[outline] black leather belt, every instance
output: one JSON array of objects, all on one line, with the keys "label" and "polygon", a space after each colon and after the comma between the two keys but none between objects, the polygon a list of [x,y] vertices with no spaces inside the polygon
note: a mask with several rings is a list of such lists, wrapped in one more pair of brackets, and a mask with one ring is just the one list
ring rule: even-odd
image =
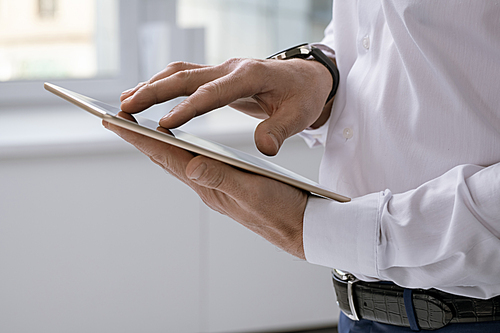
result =
[{"label": "black leather belt", "polygon": [[353,275],[336,270],[334,270],[333,281],[340,309],[350,318],[354,320],[365,319],[381,323],[418,329],[433,330],[441,328],[451,323],[464,323],[494,321],[500,320],[500,296],[485,300],[459,296],[450,294],[434,289],[427,290],[419,289],[406,289],[390,283],[370,283],[357,280]]}]

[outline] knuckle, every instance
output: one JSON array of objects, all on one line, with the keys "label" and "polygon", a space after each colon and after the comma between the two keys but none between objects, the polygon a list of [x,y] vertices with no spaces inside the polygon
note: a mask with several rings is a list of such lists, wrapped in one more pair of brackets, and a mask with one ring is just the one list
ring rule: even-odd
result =
[{"label": "knuckle", "polygon": [[261,68],[263,68],[265,65],[263,61],[257,59],[241,58],[233,58],[228,60],[222,65],[224,65],[230,67],[233,72],[242,72],[253,71],[255,70],[260,72]]},{"label": "knuckle", "polygon": [[158,104],[158,97],[161,88],[159,84],[159,81],[155,81],[153,82],[149,82],[144,85],[141,89],[143,92],[147,92],[147,97],[153,99],[150,101],[154,104]]},{"label": "knuckle", "polygon": [[193,92],[188,89],[189,85],[189,81],[191,80],[192,75],[192,71],[188,70],[183,70],[174,74],[171,78],[175,80],[177,87],[181,87],[180,94],[187,97],[189,95]]},{"label": "knuckle", "polygon": [[175,83],[178,88],[180,92],[183,96],[188,96],[194,93],[199,87],[199,71],[196,69],[186,69],[175,74]]},{"label": "knuckle", "polygon": [[183,70],[179,71],[174,74],[173,73],[173,77],[175,77],[175,79],[182,81],[187,81],[191,76],[192,72],[189,70]]},{"label": "knuckle", "polygon": [[226,70],[226,71],[236,73],[244,72],[252,69],[253,68],[257,68],[261,62],[261,61],[256,59],[242,58],[232,58],[227,60],[223,63],[220,66]]},{"label": "knuckle", "polygon": [[152,83],[170,76],[180,71],[190,68],[190,64],[186,62],[179,61],[177,62],[173,62],[167,65],[164,69],[153,76],[147,83]]},{"label": "knuckle", "polygon": [[269,74],[269,70],[266,63],[264,61],[256,59],[243,59],[237,68],[235,68],[233,72],[233,76],[235,80],[239,80],[248,90],[253,92],[261,90],[264,81],[266,81]]},{"label": "knuckle", "polygon": [[156,164],[161,166],[164,168],[168,168],[168,160],[166,156],[162,154],[154,154],[150,156],[151,161],[152,161]]},{"label": "knuckle", "polygon": [[184,170],[177,160],[174,158],[172,158],[170,154],[158,153],[154,153],[149,156],[150,160],[165,170],[168,174],[172,175],[182,181],[186,183],[185,175],[183,171]]},{"label": "knuckle", "polygon": [[220,84],[218,81],[211,81],[201,85],[198,89],[198,91],[201,93],[215,94],[219,94],[221,93],[221,89]]},{"label": "knuckle", "polygon": [[246,59],[246,61],[242,63],[242,68],[249,71],[255,72],[259,74],[264,72],[267,69],[266,64],[264,61],[256,59]]},{"label": "knuckle", "polygon": [[173,62],[168,65],[167,66],[168,70],[175,73],[175,72],[182,71],[189,67],[189,63],[182,61],[175,61],[177,62]]},{"label": "knuckle", "polygon": [[183,109],[182,113],[183,113],[189,118],[187,119],[191,119],[201,114],[196,104],[190,98],[186,98],[181,104],[178,105],[182,105],[182,109]]},{"label": "knuckle", "polygon": [[209,96],[211,101],[214,101],[211,103],[211,107],[215,109],[220,107],[224,105],[223,104],[221,100],[223,93],[224,95],[224,90],[219,81],[211,81],[199,87],[197,91],[199,94]]},{"label": "knuckle", "polygon": [[221,66],[233,68],[235,66],[237,66],[242,63],[245,59],[241,58],[232,58],[228,59],[219,66]]},{"label": "knuckle", "polygon": [[289,137],[289,132],[288,127],[281,123],[277,123],[274,128],[273,127],[272,133],[276,138],[282,142],[287,138]]}]

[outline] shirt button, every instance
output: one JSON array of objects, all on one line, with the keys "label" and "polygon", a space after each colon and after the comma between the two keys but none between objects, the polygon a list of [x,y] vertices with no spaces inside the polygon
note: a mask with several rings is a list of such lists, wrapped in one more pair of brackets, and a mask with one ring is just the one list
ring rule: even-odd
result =
[{"label": "shirt button", "polygon": [[353,130],[350,128],[345,128],[343,131],[343,137],[346,139],[351,139],[353,136]]},{"label": "shirt button", "polygon": [[370,38],[367,36],[365,36],[362,40],[362,44],[365,49],[368,50],[370,47]]}]

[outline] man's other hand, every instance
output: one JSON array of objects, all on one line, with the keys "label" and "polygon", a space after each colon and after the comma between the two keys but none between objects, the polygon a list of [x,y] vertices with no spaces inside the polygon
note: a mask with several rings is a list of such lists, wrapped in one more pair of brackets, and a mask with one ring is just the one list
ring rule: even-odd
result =
[{"label": "man's other hand", "polygon": [[103,121],[103,125],[108,129],[114,132],[148,156],[154,162],[195,190],[204,202],[214,210],[230,217],[282,249],[299,258],[305,259],[302,238],[302,222],[308,194],[300,190],[275,180],[239,170],[221,162],[202,156],[195,156],[191,153],[182,149],[127,130]]}]

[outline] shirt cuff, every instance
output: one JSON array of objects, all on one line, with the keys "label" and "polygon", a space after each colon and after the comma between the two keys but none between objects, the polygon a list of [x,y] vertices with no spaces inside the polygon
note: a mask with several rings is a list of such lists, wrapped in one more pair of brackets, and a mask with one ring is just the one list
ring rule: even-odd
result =
[{"label": "shirt cuff", "polygon": [[306,129],[299,133],[299,137],[300,136],[304,139],[306,143],[310,148],[322,145],[324,146],[325,145],[328,129],[328,121],[326,121],[326,123],[320,127],[316,129]]},{"label": "shirt cuff", "polygon": [[319,49],[328,57],[332,59],[335,59],[335,51],[325,44],[321,43],[312,43],[311,46],[313,46]]},{"label": "shirt cuff", "polygon": [[387,194],[383,193],[374,193],[354,199],[347,203],[343,203],[318,197],[310,196],[305,211],[303,229],[303,241],[306,260],[311,263],[338,269],[358,275],[374,278],[378,277],[377,260],[377,242],[380,232],[380,208],[385,201],[383,197]]}]

